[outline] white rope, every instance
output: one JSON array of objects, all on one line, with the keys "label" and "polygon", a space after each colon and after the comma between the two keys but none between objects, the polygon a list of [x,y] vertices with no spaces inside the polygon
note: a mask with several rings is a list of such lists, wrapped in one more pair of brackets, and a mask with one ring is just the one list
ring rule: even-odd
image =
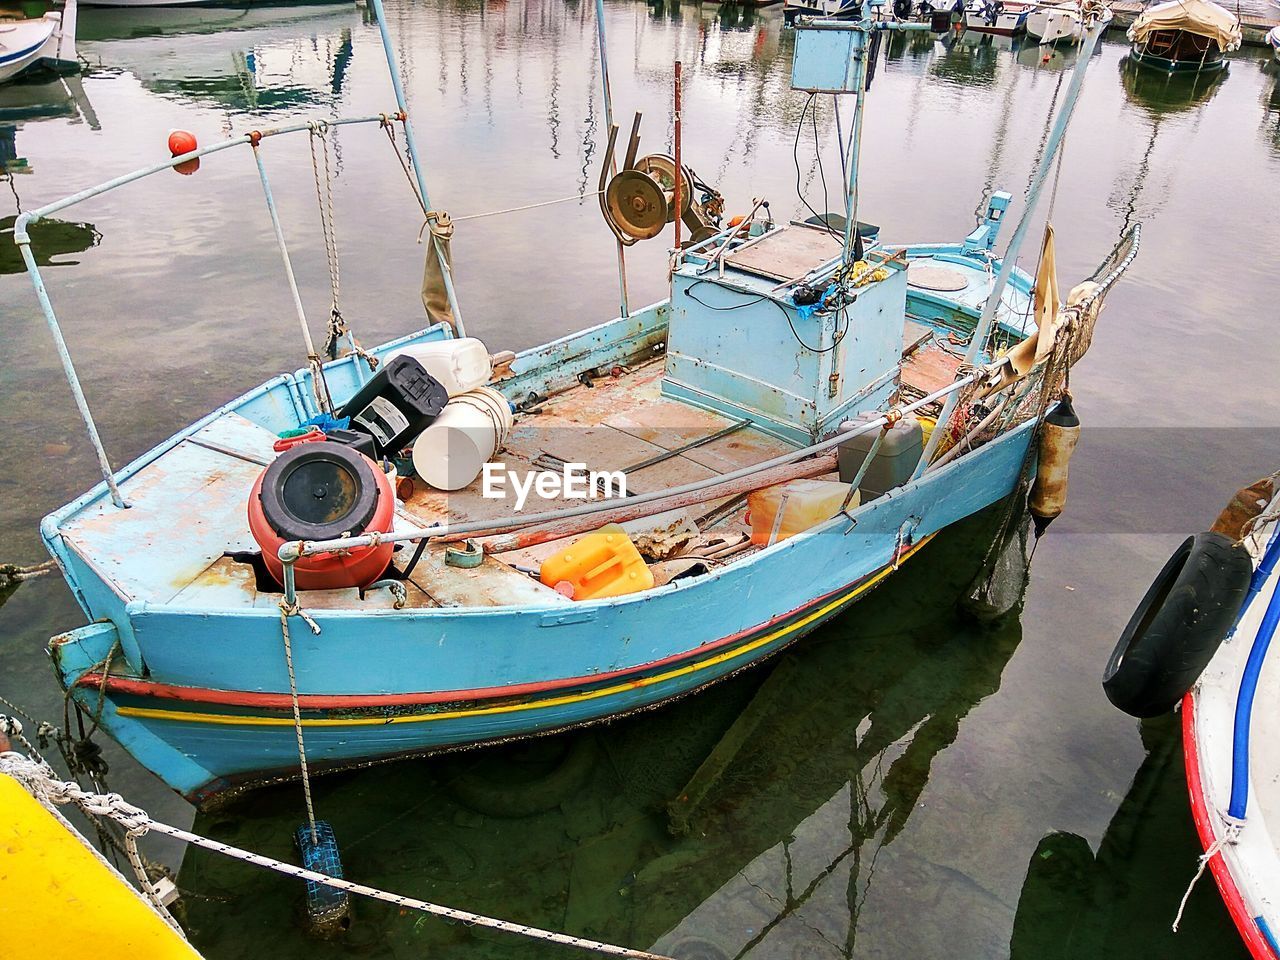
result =
[{"label": "white rope", "polygon": [[597,196],[604,191],[596,190],[551,200],[481,213],[451,218],[454,223],[505,214],[524,211],[574,200],[583,200]]},{"label": "white rope", "polygon": [[85,791],[74,783],[57,780],[51,769],[17,752],[0,753],[0,772],[14,777],[39,799],[53,805],[74,804],[88,815],[107,817],[139,836],[154,831],[211,851],[296,878],[322,884],[407,909],[420,911],[469,925],[480,926],[534,939],[632,960],[671,960],[661,955],[623,947],[482,915],[391,893],[303,868],[209,839],[152,819],[145,811],[128,803],[118,794],[96,794]]},{"label": "white rope", "polygon": [[279,604],[283,643],[289,682],[292,709],[306,810],[312,844],[318,843],[315,815],[301,721],[299,700],[294,669],[288,620],[290,616],[297,615],[302,619],[316,636],[322,632],[319,626],[298,604],[282,599]]},{"label": "white rope", "polygon": [[[123,827],[125,852],[145,897],[164,921],[185,939],[185,933],[167,909],[151,881],[137,847],[137,839],[149,831],[150,820],[143,811],[124,802],[118,794],[96,795],[85,792],[76,784],[55,780],[51,767],[45,762],[14,752],[0,753],[0,772],[12,776],[36,798],[47,806],[74,803],[90,816],[111,816]],[[0,718],[4,731],[31,749],[22,734],[22,727],[14,718]],[[114,808],[121,810],[121,817],[112,816]]]},{"label": "white rope", "polygon": [[1172,924],[1172,932],[1177,933],[1187,904],[1194,889],[1211,860],[1221,852],[1224,847],[1237,841],[1244,822],[1228,818],[1224,815],[1225,824],[1223,834],[1210,845],[1199,859],[1197,869],[1186,890],[1180,902],[1177,913]]}]

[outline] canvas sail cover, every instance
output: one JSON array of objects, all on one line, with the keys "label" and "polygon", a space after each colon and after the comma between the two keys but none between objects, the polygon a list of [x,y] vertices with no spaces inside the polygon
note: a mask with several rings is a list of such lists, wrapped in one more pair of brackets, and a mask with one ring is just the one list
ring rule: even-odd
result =
[{"label": "canvas sail cover", "polygon": [[1155,31],[1180,30],[1211,38],[1216,42],[1220,51],[1224,53],[1238,49],[1243,41],[1238,17],[1223,7],[1208,0],[1171,0],[1151,7],[1144,11],[1129,28],[1127,35],[1130,41],[1137,43],[1143,42]]},{"label": "canvas sail cover", "polygon": [[[447,292],[444,275],[445,263],[451,269],[452,264],[451,247],[454,225],[446,212],[438,211],[428,215],[427,226],[428,232],[421,295],[422,303],[430,324],[445,323],[456,327]],[[439,255],[435,248],[439,245]]]}]

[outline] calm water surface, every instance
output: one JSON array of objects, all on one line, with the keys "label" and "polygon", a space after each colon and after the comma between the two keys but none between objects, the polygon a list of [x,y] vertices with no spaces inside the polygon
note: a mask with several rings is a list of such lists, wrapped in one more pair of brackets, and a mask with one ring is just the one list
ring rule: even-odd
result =
[{"label": "calm water surface", "polygon": [[[1072,386],[1088,428],[1074,463],[1071,506],[1039,549],[1021,621],[986,632],[964,624],[951,607],[972,572],[989,517],[946,535],[864,603],[774,664],[664,711],[526,748],[399,765],[321,780],[316,803],[337,828],[349,875],[396,891],[698,960],[745,957],[1228,958],[1244,955],[1210,882],[1201,883],[1178,936],[1167,930],[1198,853],[1187,808],[1175,722],[1137,723],[1109,709],[1097,679],[1117,631],[1180,534],[1204,527],[1233,489],[1276,467],[1274,251],[1280,247],[1280,81],[1274,64],[1246,50],[1222,77],[1192,85],[1127,73],[1121,44],[1106,43],[1091,70],[1053,201],[1063,283],[1086,275],[1130,220],[1145,223],[1142,255],[1110,303]],[[233,152],[80,206],[34,234],[48,283],[113,461],[122,464],[221,402],[301,361],[301,350],[249,154]],[[94,66],[82,81],[0,90],[0,150],[9,170],[8,217],[158,157],[170,128],[190,128],[204,141],[299,117],[370,114],[393,107],[376,31],[357,8],[82,13],[82,52]],[[593,189],[605,137],[590,4],[516,1],[389,3],[435,204],[459,217]],[[739,212],[764,195],[780,218],[800,213],[796,179],[815,205],[839,192],[830,103],[796,143],[802,98],[788,89],[791,42],[775,9],[756,16],[705,6],[607,2],[614,103],[622,121],[643,110],[643,150],[668,148],[671,61],[686,64],[685,157]],[[1022,194],[1071,58],[968,37],[945,46],[926,37],[893,44],[875,84],[865,129],[863,211],[892,242],[960,238],[990,188]],[[527,347],[615,314],[614,250],[593,199],[460,224],[454,246],[460,295],[470,329],[494,349]],[[95,470],[34,299],[7,238],[0,251],[4,338],[0,342],[0,562],[39,560],[38,519],[94,482]],[[362,903],[347,940],[317,945],[299,932],[300,886],[204,855],[187,855],[179,876],[193,940],[211,957],[565,956],[563,952]],[[364,342],[375,343],[421,326],[419,217],[391,148],[375,129],[336,133],[336,198],[345,313]],[[82,620],[60,580],[24,584],[0,606],[1,693],[38,717],[60,717],[61,700],[43,652],[47,636]],[[264,147],[310,315],[323,317],[329,295],[306,139]],[[299,789],[285,786],[194,822],[201,831],[285,858],[302,811]],[[191,810],[112,746],[112,786],[170,822],[191,823]],[[664,252],[656,241],[629,253],[633,305],[664,296]],[[718,775],[690,785],[708,757]]]}]

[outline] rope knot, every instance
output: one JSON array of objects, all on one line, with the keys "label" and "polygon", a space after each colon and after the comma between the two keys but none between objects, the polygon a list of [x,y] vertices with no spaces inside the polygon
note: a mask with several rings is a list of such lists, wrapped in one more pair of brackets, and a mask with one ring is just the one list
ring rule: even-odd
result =
[{"label": "rope knot", "polygon": [[283,598],[279,602],[282,627],[287,635],[288,629],[288,618],[292,616],[299,616],[315,635],[321,634],[321,629],[317,622],[295,601],[291,602]]}]

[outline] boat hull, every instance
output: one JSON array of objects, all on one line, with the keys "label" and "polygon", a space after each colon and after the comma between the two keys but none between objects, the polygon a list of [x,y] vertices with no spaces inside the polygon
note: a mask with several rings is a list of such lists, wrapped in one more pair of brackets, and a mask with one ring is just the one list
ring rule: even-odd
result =
[{"label": "boat hull", "polygon": [[[308,760],[318,770],[333,770],[554,732],[658,706],[755,665],[849,607],[938,531],[1011,494],[1022,472],[1033,425],[1029,424],[855,511],[856,525],[841,517],[720,572],[631,597],[548,608],[389,610],[351,616],[349,611],[310,610],[322,632],[314,636],[296,619],[291,632]],[[146,650],[150,679],[102,678],[91,668],[109,654],[119,638],[111,624],[94,624],[53,640],[52,651],[60,679],[101,726],[169,785],[199,805],[209,806],[245,788],[298,775],[297,750],[278,617],[271,609],[236,613],[133,609],[130,627]],[[191,658],[193,646],[210,654]]]},{"label": "boat hull", "polygon": [[[1273,572],[1254,585],[1258,588],[1239,616],[1236,625],[1182,704],[1183,748],[1191,810],[1208,865],[1240,936],[1255,960],[1280,959],[1280,915],[1275,906],[1275,892],[1280,889],[1280,835],[1274,831],[1280,809],[1280,790],[1277,786],[1277,724],[1274,705],[1280,692],[1280,676],[1267,661],[1269,645],[1263,621],[1276,601],[1277,575]],[[1258,530],[1256,544],[1271,543],[1275,524]]]},{"label": "boat hull", "polygon": [[1220,53],[1213,57],[1207,57],[1203,60],[1187,60],[1167,58],[1143,51],[1140,44],[1133,44],[1129,54],[1130,61],[1147,69],[1168,73],[1215,73],[1226,67],[1226,58]]},{"label": "boat hull", "polygon": [[[77,72],[80,66],[73,60],[74,42],[70,39],[66,42],[62,41],[61,14],[53,13],[39,19],[17,21],[6,27],[2,36],[4,49],[0,54],[0,83],[38,71],[65,73]],[[69,17],[71,33],[74,33],[74,12]]]}]

